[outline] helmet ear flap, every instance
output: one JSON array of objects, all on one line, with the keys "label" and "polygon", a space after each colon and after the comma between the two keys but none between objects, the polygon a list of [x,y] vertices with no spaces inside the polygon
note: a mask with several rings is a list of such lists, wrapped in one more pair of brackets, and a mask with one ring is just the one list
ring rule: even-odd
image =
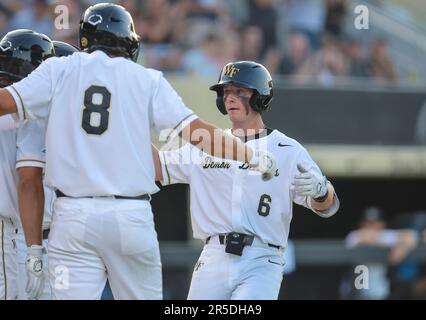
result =
[{"label": "helmet ear flap", "polygon": [[255,111],[259,113],[261,113],[270,109],[270,104],[272,100],[272,96],[267,96],[261,95],[256,91],[255,90],[252,96],[249,101],[250,105],[253,109]]},{"label": "helmet ear flap", "polygon": [[259,93],[256,91],[254,91],[249,101],[250,106],[254,109],[253,110],[259,113],[260,113],[263,111],[263,107],[261,99]]},{"label": "helmet ear flap", "polygon": [[223,88],[221,87],[220,86],[217,90],[217,92],[216,105],[220,112],[224,115],[228,114],[227,113],[225,105],[223,99]]}]

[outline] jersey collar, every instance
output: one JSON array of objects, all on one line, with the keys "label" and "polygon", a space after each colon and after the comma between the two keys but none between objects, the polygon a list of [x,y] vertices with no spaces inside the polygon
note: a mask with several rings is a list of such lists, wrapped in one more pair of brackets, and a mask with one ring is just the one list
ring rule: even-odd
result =
[{"label": "jersey collar", "polygon": [[[268,127],[266,127],[266,133],[265,135],[265,131],[263,131],[259,133],[253,135],[247,136],[235,136],[238,138],[243,142],[247,142],[253,140],[259,139],[269,135],[275,130]],[[232,130],[231,131],[232,133]]]}]

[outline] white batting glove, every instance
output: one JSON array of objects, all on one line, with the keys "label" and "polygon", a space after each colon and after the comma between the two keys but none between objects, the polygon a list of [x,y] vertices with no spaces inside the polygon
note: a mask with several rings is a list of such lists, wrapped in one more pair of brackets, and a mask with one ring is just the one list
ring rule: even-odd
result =
[{"label": "white batting glove", "polygon": [[249,163],[249,168],[258,171],[262,173],[262,179],[265,181],[269,180],[275,175],[276,169],[276,161],[274,156],[270,153],[266,151],[257,149],[259,150],[254,151],[253,157]]},{"label": "white batting glove", "polygon": [[33,245],[27,248],[26,266],[27,280],[26,289],[25,289],[28,295],[28,299],[39,299],[42,294],[44,287],[44,279],[43,264],[42,257],[44,252],[44,248],[40,245]]},{"label": "white batting glove", "polygon": [[295,190],[296,194],[303,196],[311,196],[314,200],[323,198],[328,192],[327,185],[327,180],[325,176],[320,176],[315,172],[306,170],[300,163],[296,166],[301,173],[294,178],[294,182]]}]

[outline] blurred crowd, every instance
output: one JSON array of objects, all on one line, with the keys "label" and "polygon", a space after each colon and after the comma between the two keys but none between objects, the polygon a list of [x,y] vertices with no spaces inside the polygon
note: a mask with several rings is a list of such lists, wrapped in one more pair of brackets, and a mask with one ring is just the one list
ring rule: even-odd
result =
[{"label": "blurred crowd", "polygon": [[345,299],[379,300],[388,299],[426,299],[426,269],[424,264],[417,262],[411,255],[415,248],[426,245],[426,212],[413,212],[397,215],[390,222],[383,210],[378,207],[367,207],[364,212],[358,228],[348,234],[345,241],[348,248],[353,249],[360,247],[367,247],[388,248],[387,258],[383,259],[379,256],[373,254],[369,258],[358,261],[357,265],[362,264],[368,268],[369,283],[367,289],[357,289],[354,285],[356,275],[351,268],[344,278],[340,289],[341,297]]},{"label": "blurred crowd", "polygon": [[[209,78],[216,78],[225,62],[239,60],[253,60],[263,63],[275,75],[291,76],[302,82],[314,79],[325,85],[332,85],[345,77],[372,78],[382,82],[393,82],[397,80],[396,69],[388,53],[385,39],[361,40],[350,36],[344,32],[345,18],[354,19],[354,13],[349,10],[348,0],[146,0],[111,0],[126,7],[134,18],[136,29],[143,39],[141,62],[146,66],[156,68],[166,72],[180,72],[186,74],[194,74]],[[78,24],[83,10],[91,4],[105,1],[83,0],[2,0],[0,4],[0,34],[4,35],[7,31],[18,28],[29,28],[46,34],[54,39],[66,41],[73,44],[78,44]],[[64,24],[61,5],[65,5],[69,14],[69,25]]]}]

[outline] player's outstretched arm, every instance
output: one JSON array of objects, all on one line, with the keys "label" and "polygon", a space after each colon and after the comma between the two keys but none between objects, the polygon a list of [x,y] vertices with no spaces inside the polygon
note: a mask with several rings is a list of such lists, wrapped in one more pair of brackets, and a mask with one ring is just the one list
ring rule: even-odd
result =
[{"label": "player's outstretched arm", "polygon": [[275,173],[276,169],[276,162],[274,156],[266,151],[252,150],[249,146],[242,142],[237,138],[227,133],[223,130],[198,118],[185,127],[179,134],[182,138],[207,153],[216,157],[239,161],[243,162],[247,162],[252,169],[259,171],[263,173],[262,177],[265,181],[271,179]]},{"label": "player's outstretched arm", "polygon": [[17,107],[14,99],[10,93],[5,89],[0,89],[0,116],[7,115],[5,114],[17,113]]},{"label": "player's outstretched arm", "polygon": [[199,119],[194,120],[181,131],[180,136],[185,140],[207,153],[216,157],[245,162],[249,162],[253,156],[253,150],[238,139],[226,133],[221,129],[198,118]]}]

